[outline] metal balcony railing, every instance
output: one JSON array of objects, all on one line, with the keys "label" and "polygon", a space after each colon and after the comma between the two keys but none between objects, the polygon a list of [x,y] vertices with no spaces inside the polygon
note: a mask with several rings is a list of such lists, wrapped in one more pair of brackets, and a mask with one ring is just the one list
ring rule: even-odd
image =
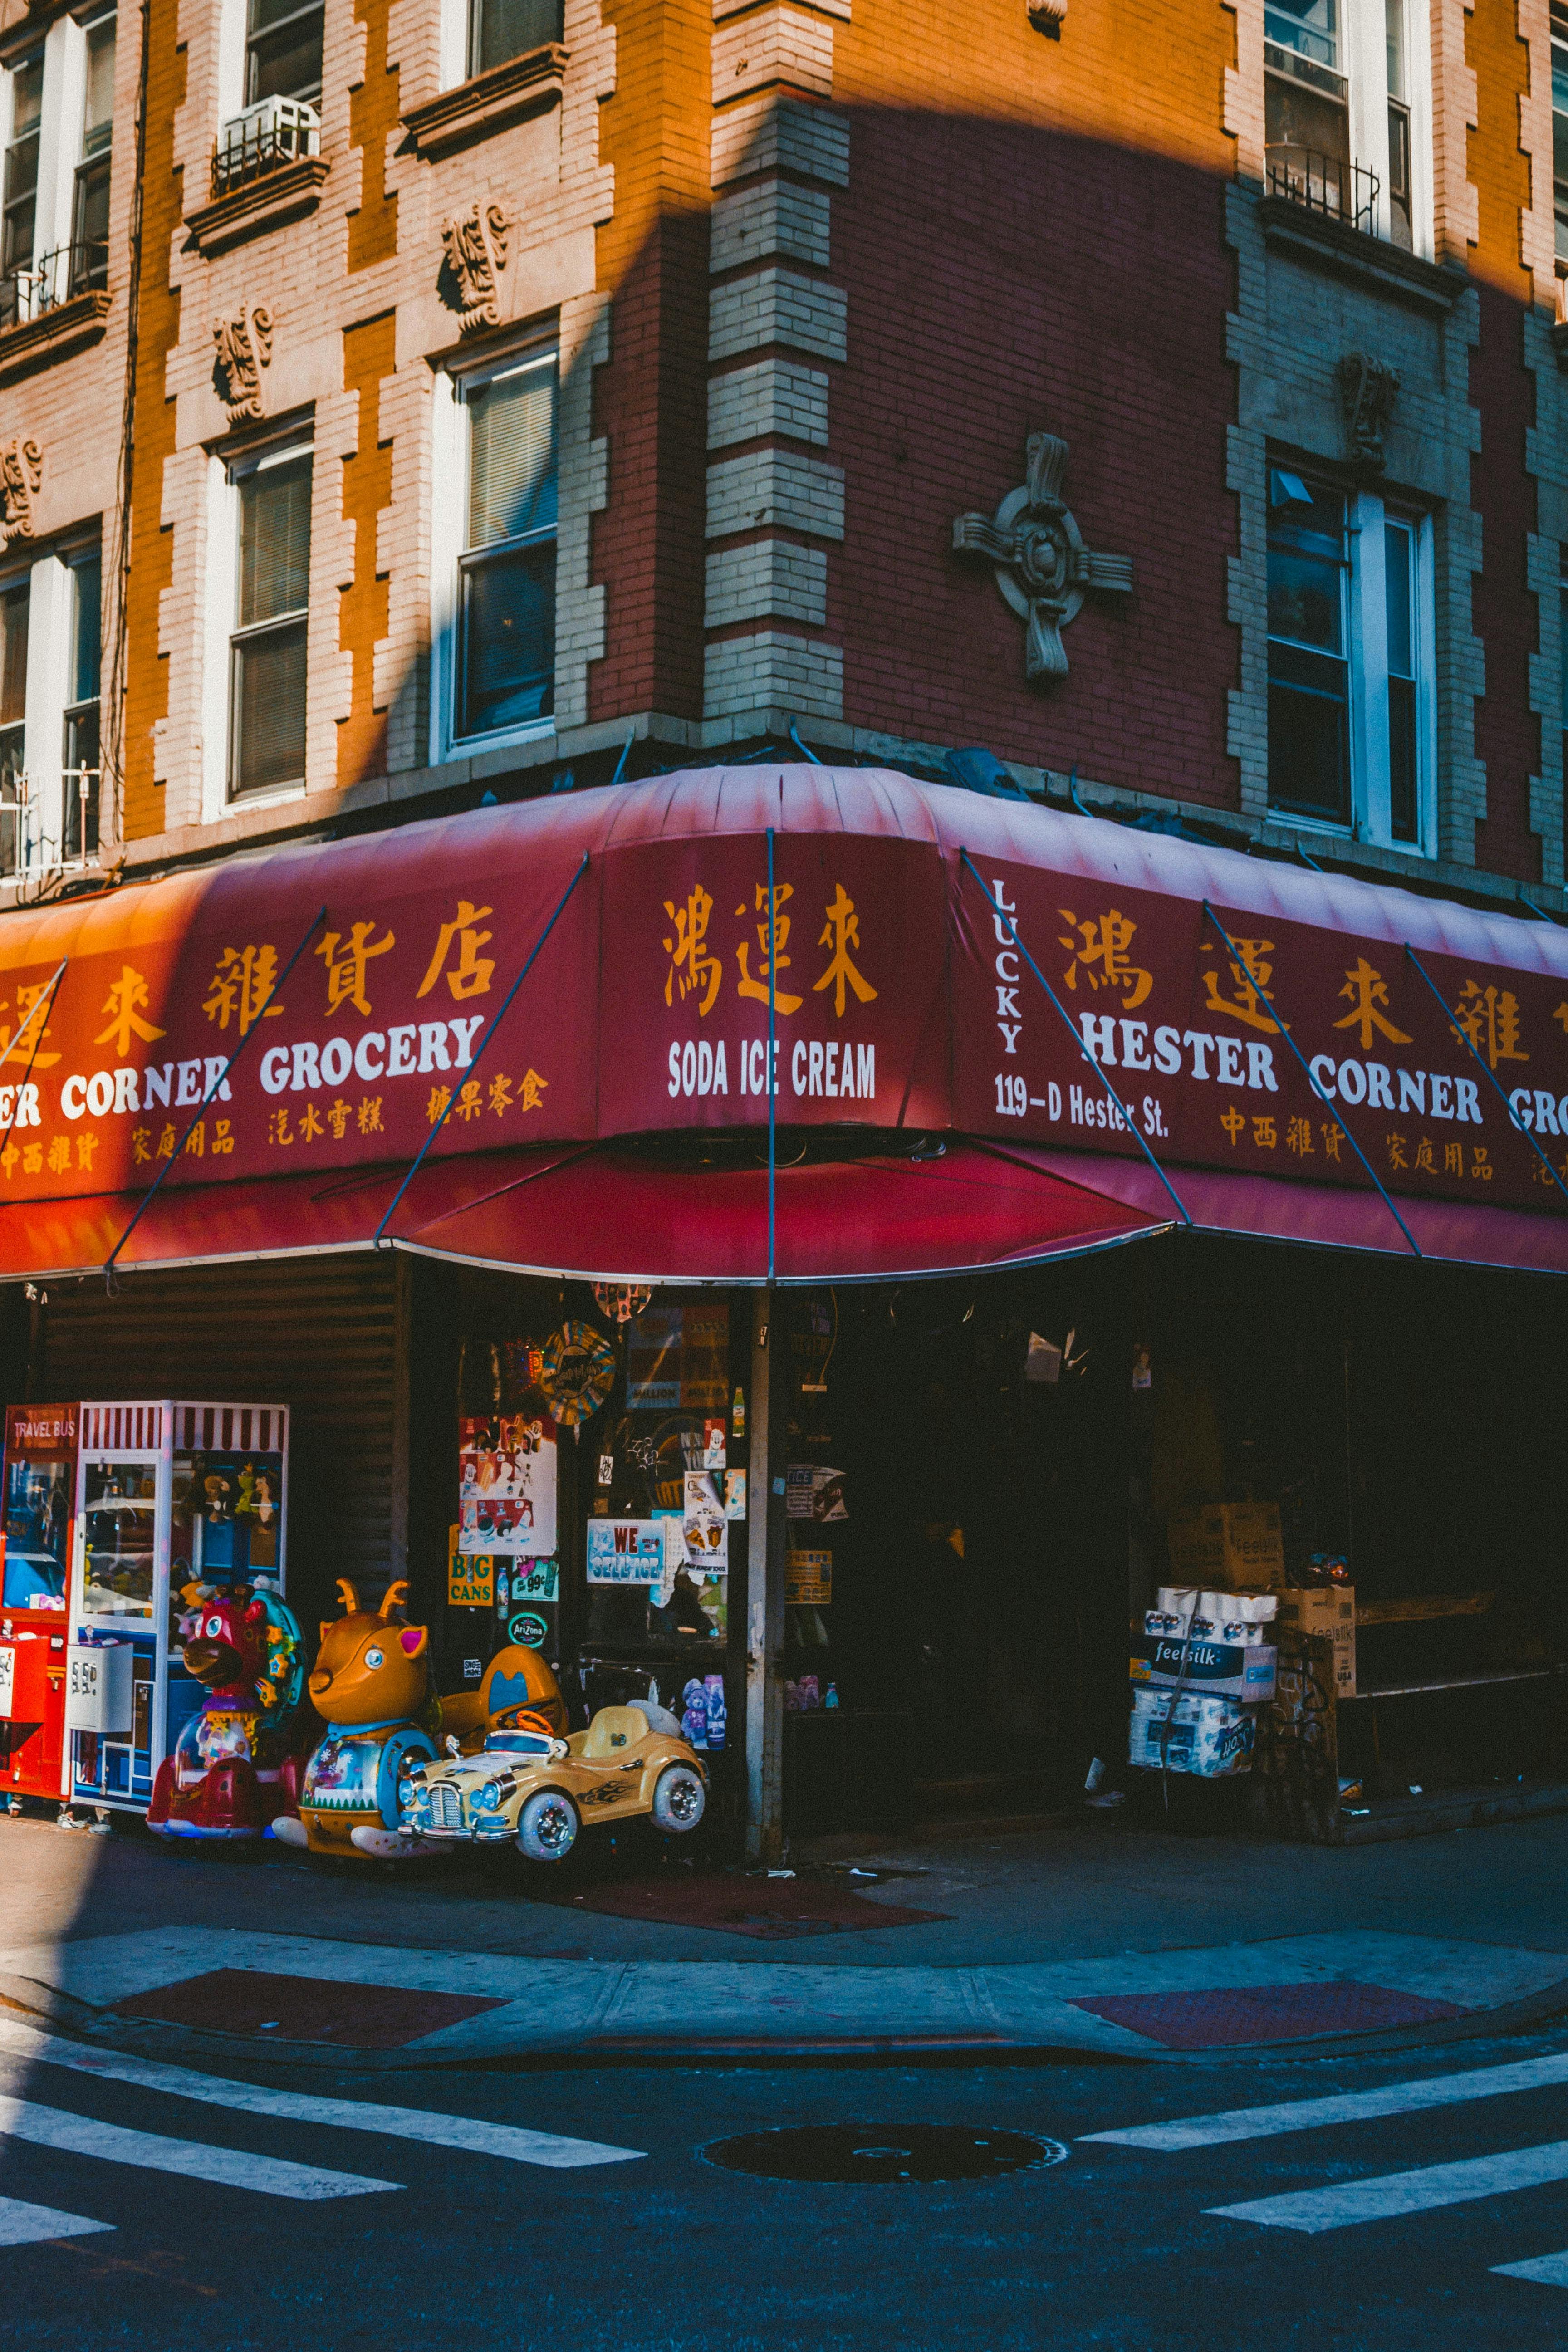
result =
[{"label": "metal balcony railing", "polygon": [[1282,198],[1371,235],[1375,235],[1381,183],[1375,173],[1344,159],[1296,146],[1268,146],[1266,155],[1268,195]]},{"label": "metal balcony railing", "polygon": [[223,124],[213,155],[212,194],[215,200],[278,170],[320,152],[320,116],[313,104],[273,97],[259,100]]},{"label": "metal balcony railing", "polygon": [[0,329],[33,322],[86,292],[108,289],[108,243],[106,239],[65,246],[0,278]]},{"label": "metal balcony railing", "polygon": [[0,766],[0,882],[86,869],[99,865],[98,845],[100,774],[99,768],[63,771],[60,778],[64,845],[43,833],[43,800],[25,771]]}]

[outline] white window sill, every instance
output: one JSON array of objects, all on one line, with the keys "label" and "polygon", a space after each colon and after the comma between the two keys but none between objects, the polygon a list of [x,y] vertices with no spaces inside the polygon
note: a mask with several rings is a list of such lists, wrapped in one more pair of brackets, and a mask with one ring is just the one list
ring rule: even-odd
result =
[{"label": "white window sill", "polygon": [[302,779],[286,786],[230,793],[220,809],[213,813],[208,822],[221,821],[243,811],[272,808],[306,798],[306,784]]}]

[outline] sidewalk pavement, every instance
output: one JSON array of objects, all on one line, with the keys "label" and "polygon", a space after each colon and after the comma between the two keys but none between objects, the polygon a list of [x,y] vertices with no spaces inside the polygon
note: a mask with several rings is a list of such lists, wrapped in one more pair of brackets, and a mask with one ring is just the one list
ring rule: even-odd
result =
[{"label": "sidewalk pavement", "polygon": [[848,1857],[826,1849],[785,1881],[609,1854],[545,1885],[504,1856],[416,1868],[321,1864],[268,1848],[256,1859],[167,1848],[129,1826],[110,1839],[62,1835],[42,1822],[0,1823],[0,2001],[37,2023],[169,2054],[353,2068],[843,2056],[1079,2056],[1103,2062],[1193,2059],[1255,2045],[1308,2050],[1505,2032],[1568,2009],[1568,1821],[1554,1817],[1393,1846],[1340,1851],[1151,1833],[1108,1815],[1087,1814],[1025,1832],[955,1835]]}]

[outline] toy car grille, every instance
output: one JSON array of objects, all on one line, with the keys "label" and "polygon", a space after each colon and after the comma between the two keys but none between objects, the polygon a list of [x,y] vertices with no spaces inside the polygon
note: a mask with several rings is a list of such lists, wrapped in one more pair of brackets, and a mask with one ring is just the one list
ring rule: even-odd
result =
[{"label": "toy car grille", "polygon": [[431,1816],[433,1827],[456,1830],[461,1826],[461,1800],[458,1791],[451,1786],[437,1784],[430,1792]]}]

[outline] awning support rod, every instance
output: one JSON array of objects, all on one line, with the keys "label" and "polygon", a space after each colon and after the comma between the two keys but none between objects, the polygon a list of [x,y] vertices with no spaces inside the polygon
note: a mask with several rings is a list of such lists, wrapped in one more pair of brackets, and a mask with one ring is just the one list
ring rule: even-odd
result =
[{"label": "awning support rod", "polygon": [[1079,1053],[1094,1071],[1122,1118],[1127,1131],[1131,1134],[1173,1203],[1185,1228],[1194,1229],[1191,1215],[1099,1062],[1088,1051],[1079,1030],[1019,935],[1016,924],[999,902],[994,899],[966,848],[960,848],[960,859],[973,876],[994,918],[1007,925],[1016,950],[1022,955],[1062,1021]]},{"label": "awning support rod", "polygon": [[42,1012],[45,1017],[31,1045],[22,1079],[18,1086],[11,1115],[0,1141],[0,1152],[8,1145],[20,1106],[22,1087],[30,1078],[37,1055],[47,1024],[48,1014],[52,1010],[54,997],[67,968],[68,959],[62,959],[51,979],[43,989],[6,1046],[4,1059],[8,1061],[16,1052],[24,1033]]},{"label": "awning support rod", "polygon": [[[1301,1068],[1315,1097],[1331,1110],[1333,1106],[1257,976],[1225,928],[1207,898],[1204,898],[1203,911],[1215,928],[1239,971],[1243,972],[1275,1022],[1278,1032]],[[1417,1260],[1424,1255],[1399,1211],[1353,1134],[1342,1120],[1336,1120]]]},{"label": "awning support rod", "polygon": [[[471,1071],[477,1067],[537,958],[588,866],[590,856],[585,850],[569,885],[508,991],[467,1066]],[[387,1227],[405,1192],[441,1131],[458,1097],[459,1088],[452,1089],[447,1101],[404,1176],[373,1237],[373,1246],[382,1248]]]},{"label": "awning support rod", "polygon": [[774,1286],[776,1276],[776,1013],[777,903],[774,886],[774,828],[767,828],[769,975],[768,1114],[768,1259],[767,1280],[770,1290]]},{"label": "awning support rod", "polygon": [[327,908],[323,905],[318,911],[217,1077],[203,1092],[201,1102],[165,1164],[158,1172],[101,1267],[107,1288],[112,1290],[115,1262],[169,1173],[210,1104],[219,1098],[221,1090],[253,1036],[258,1033],[263,1019],[318,929],[327,921]]},{"label": "awning support rod", "polygon": [[1456,1034],[1462,1040],[1502,1101],[1508,1121],[1525,1136],[1551,1179],[1568,1199],[1568,1187],[1542,1150],[1533,1134],[1517,1116],[1503,1088],[1428,974],[1410,943],[1404,942],[1404,952],[1445,1013]]}]

